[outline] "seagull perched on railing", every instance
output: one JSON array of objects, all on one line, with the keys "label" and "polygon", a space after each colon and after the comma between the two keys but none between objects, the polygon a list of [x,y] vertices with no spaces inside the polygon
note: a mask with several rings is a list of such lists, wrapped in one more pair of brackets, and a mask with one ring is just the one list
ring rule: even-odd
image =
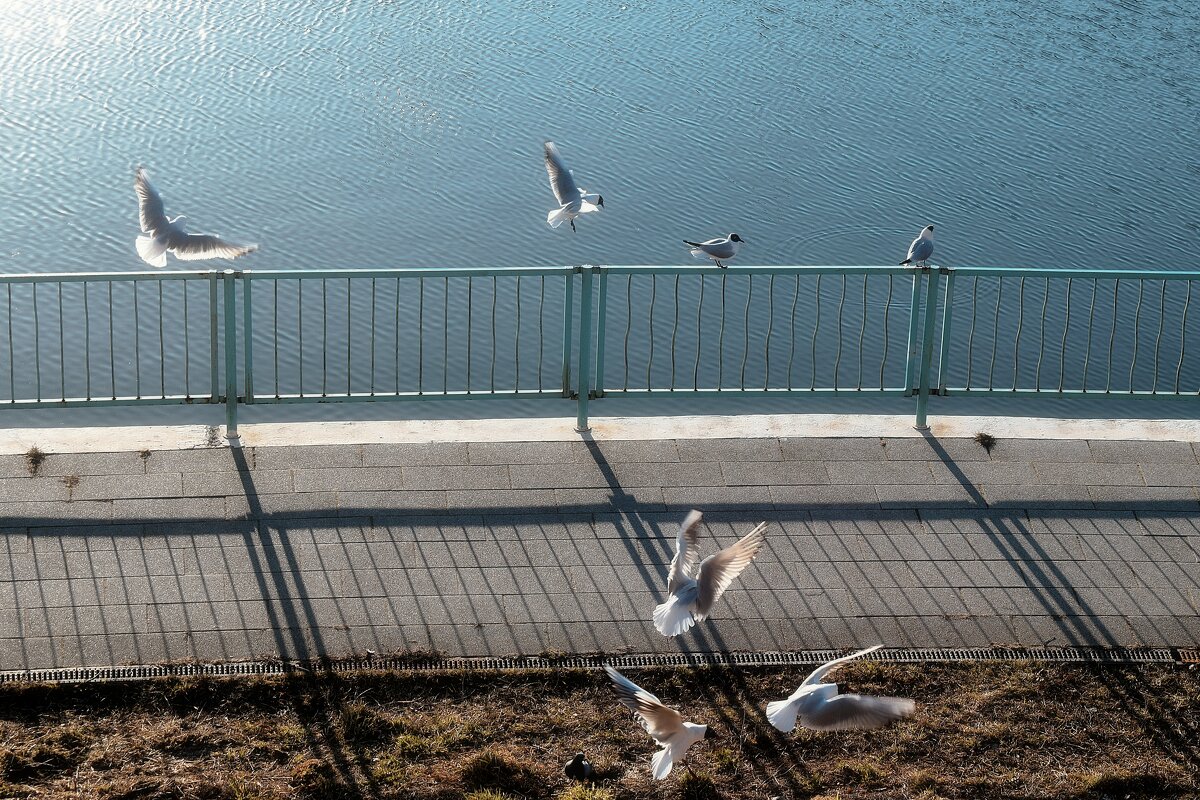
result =
[{"label": "seagull perched on railing", "polygon": [[926,266],[925,262],[932,256],[934,248],[933,237],[934,225],[927,225],[910,245],[906,259],[899,264],[901,265]]},{"label": "seagull perched on railing", "polygon": [[241,245],[227,242],[213,235],[188,233],[177,222],[183,215],[169,218],[165,215],[162,198],[150,183],[144,168],[138,167],[135,177],[135,189],[139,202],[140,227],[145,235],[138,236],[135,243],[139,256],[154,267],[165,267],[167,262],[166,253],[171,252],[180,260],[196,260],[214,258],[236,258],[259,249],[257,244]]},{"label": "seagull perched on railing", "polygon": [[696,568],[698,528],[702,518],[701,512],[692,509],[684,520],[677,535],[677,551],[672,561],[668,577],[668,600],[654,608],[653,619],[657,630],[668,638],[685,632],[697,622],[705,619],[718,599],[757,554],[765,543],[766,522],[761,523],[750,532],[733,544],[707,557]]},{"label": "seagull perched on railing", "polygon": [[913,715],[916,705],[912,699],[839,693],[837,684],[820,682],[828,673],[840,665],[875,651],[883,645],[876,645],[823,664],[811,673],[794,693],[786,699],[769,703],[766,708],[767,720],[776,728],[785,732],[791,732],[798,721],[804,727],[817,731],[877,728],[889,722]]},{"label": "seagull perched on railing", "polygon": [[547,140],[544,144],[544,159],[551,187],[560,206],[548,213],[547,222],[553,228],[558,228],[564,220],[569,222],[575,232],[575,218],[585,213],[599,211],[604,205],[603,197],[599,194],[587,192],[576,184],[572,171],[567,168],[553,142]]},{"label": "seagull perched on railing", "polygon": [[731,260],[736,254],[741,244],[746,243],[737,233],[731,233],[727,237],[715,238],[700,243],[684,240],[684,243],[691,247],[691,254],[696,257],[707,257],[713,260],[719,268],[725,268],[721,260]]}]

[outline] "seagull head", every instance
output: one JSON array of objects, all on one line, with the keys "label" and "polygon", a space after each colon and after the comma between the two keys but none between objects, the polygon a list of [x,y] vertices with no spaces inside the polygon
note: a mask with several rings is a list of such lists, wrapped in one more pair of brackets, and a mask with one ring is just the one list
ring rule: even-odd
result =
[{"label": "seagull head", "polygon": [[922,230],[921,237],[927,239],[932,238],[934,229],[934,225],[928,225]]},{"label": "seagull head", "polygon": [[739,235],[735,233],[731,233],[729,236],[729,241],[741,243],[745,243],[746,240],[742,239]]}]

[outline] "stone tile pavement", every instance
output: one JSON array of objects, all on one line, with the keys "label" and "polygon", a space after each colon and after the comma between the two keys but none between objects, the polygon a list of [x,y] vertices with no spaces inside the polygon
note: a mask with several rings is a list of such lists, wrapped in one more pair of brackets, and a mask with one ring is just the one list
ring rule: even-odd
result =
[{"label": "stone tile pavement", "polygon": [[[22,455],[0,455],[0,670],[189,659],[215,660],[435,649],[454,655],[611,651],[838,648],[880,642],[893,646],[1073,645],[1196,646],[1200,643],[1200,464],[1196,445],[1180,442],[1003,439],[989,452],[970,439],[810,437],[287,446],[47,455],[34,473]],[[761,519],[772,523],[767,548],[721,601],[712,619],[670,641],[653,631],[649,611],[661,599],[678,521],[691,506],[706,511],[705,552],[731,541]]]}]

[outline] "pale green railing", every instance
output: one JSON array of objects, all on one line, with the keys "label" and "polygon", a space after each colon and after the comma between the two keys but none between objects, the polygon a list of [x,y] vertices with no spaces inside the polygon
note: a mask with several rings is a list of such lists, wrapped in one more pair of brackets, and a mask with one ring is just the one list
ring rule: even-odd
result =
[{"label": "pale green railing", "polygon": [[583,266],[539,268],[172,272],[0,275],[0,409],[183,403],[225,404],[228,435],[236,437],[239,404],[538,397],[575,398],[578,430],[587,430],[590,399],[615,396],[754,394],[895,395],[914,397],[917,428],[925,428],[930,395],[1200,398],[1200,372],[1190,295],[1200,272],[968,268]]}]

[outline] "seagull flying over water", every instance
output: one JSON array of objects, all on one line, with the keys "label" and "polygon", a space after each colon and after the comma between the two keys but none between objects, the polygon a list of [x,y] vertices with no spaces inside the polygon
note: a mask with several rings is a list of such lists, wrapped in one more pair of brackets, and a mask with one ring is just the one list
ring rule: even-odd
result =
[{"label": "seagull flying over water", "polygon": [[554,143],[547,140],[544,144],[544,157],[551,188],[560,206],[548,213],[547,222],[553,228],[558,228],[564,220],[569,222],[573,231],[576,231],[574,219],[584,213],[599,211],[604,205],[603,197],[599,194],[587,192],[576,184],[572,171],[567,168]]},{"label": "seagull flying over water", "polygon": [[766,523],[761,523],[750,532],[733,544],[706,558],[696,568],[698,528],[702,518],[701,511],[691,510],[681,525],[677,538],[677,551],[672,561],[668,577],[668,600],[654,608],[653,619],[658,632],[669,637],[684,633],[697,622],[705,619],[715,603],[761,549],[765,542]]},{"label": "seagull flying over water", "polygon": [[204,234],[189,234],[177,222],[184,215],[168,218],[165,214],[162,198],[150,183],[144,168],[140,167],[136,170],[135,187],[139,202],[140,227],[145,235],[138,236],[135,243],[139,256],[154,267],[166,267],[168,251],[181,260],[196,260],[212,258],[236,258],[258,249],[258,244],[242,245],[226,242],[215,236]]},{"label": "seagull flying over water", "polygon": [[688,749],[699,740],[717,737],[706,725],[685,722],[679,712],[666,706],[654,695],[635,684],[611,666],[605,665],[605,670],[614,684],[619,696],[619,701],[634,713],[645,730],[662,748],[651,759],[652,777],[657,780],[665,779],[670,773],[675,762],[683,760]]},{"label": "seagull flying over water", "polygon": [[691,247],[691,254],[696,257],[707,257],[713,260],[718,267],[725,268],[721,260],[730,260],[736,255],[741,244],[746,243],[737,233],[731,233],[727,237],[715,238],[700,243],[684,240],[684,243]]},{"label": "seagull flying over water", "polygon": [[911,699],[850,694],[839,694],[837,684],[820,682],[826,675],[838,666],[879,649],[883,645],[876,645],[828,662],[812,672],[795,692],[786,699],[769,703],[766,709],[767,720],[780,731],[791,732],[798,721],[804,727],[819,731],[876,728],[913,714],[916,705]]},{"label": "seagull flying over water", "polygon": [[934,225],[927,225],[910,245],[906,259],[899,264],[902,265],[925,266],[925,262],[932,256],[934,248],[933,237]]}]

